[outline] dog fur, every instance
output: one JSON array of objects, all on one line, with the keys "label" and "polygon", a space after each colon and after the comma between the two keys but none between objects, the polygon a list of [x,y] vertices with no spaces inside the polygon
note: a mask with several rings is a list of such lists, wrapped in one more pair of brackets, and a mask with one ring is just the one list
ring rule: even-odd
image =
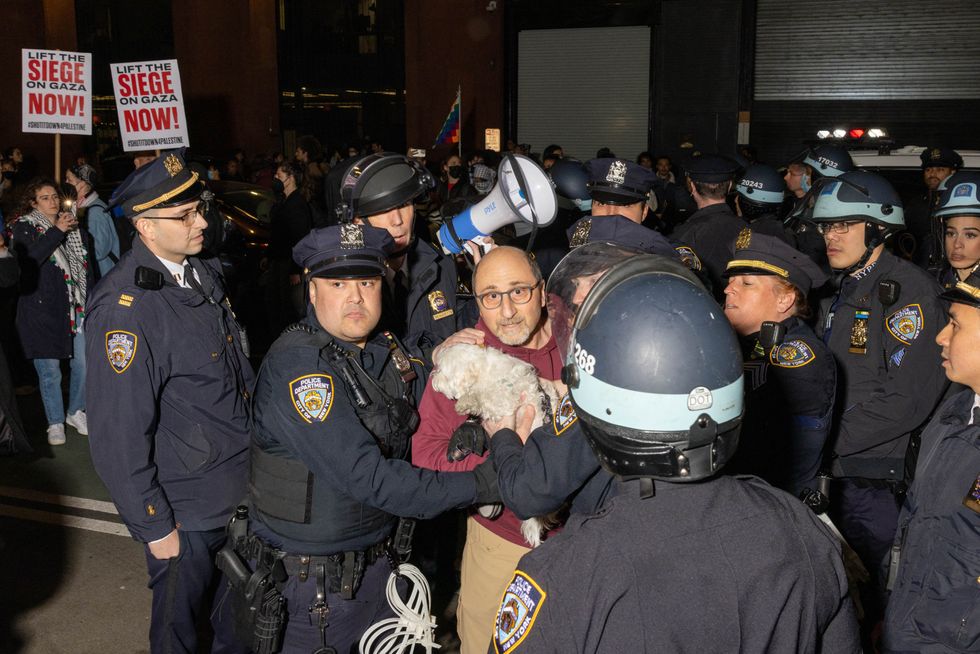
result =
[{"label": "dog fur", "polygon": [[[552,382],[539,378],[534,366],[493,348],[467,344],[457,344],[440,349],[434,358],[435,368],[431,378],[433,388],[456,402],[456,412],[496,420],[515,414],[521,404],[533,404],[536,409],[532,429],[542,425],[545,420],[551,420],[560,400],[558,389]],[[555,516],[530,517],[522,522],[522,533],[526,541],[534,548],[542,542],[543,533],[557,524]],[[494,516],[493,509],[500,505],[484,505],[479,511],[486,517]]]}]

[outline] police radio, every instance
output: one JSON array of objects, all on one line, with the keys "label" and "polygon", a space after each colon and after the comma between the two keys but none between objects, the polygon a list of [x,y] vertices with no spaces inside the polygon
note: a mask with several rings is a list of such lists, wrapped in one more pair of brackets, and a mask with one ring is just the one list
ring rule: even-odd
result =
[{"label": "police radio", "polygon": [[764,321],[761,326],[759,334],[759,343],[764,347],[767,352],[779,345],[784,341],[787,330],[784,324],[772,321]]}]

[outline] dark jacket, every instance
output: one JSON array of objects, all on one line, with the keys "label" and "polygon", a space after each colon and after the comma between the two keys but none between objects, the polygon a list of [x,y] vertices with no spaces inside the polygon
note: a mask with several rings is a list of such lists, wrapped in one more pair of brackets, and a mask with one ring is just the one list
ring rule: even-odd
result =
[{"label": "dark jacket", "polygon": [[973,413],[974,391],[968,390],[956,395],[943,404],[922,434],[922,446],[915,477],[900,514],[896,540],[900,553],[897,576],[887,607],[884,626],[884,652],[946,653],[976,651],[980,645],[980,487],[980,424],[968,424]]},{"label": "dark jacket", "polygon": [[[66,359],[72,356],[72,337],[69,313],[69,296],[63,271],[49,260],[54,252],[67,239],[67,233],[53,226],[40,234],[33,226],[22,219],[12,225],[12,247],[18,257],[21,270],[20,296],[18,302],[16,325],[25,356],[30,359]],[[90,291],[94,278],[94,265],[90,262],[86,282]],[[84,244],[90,242],[90,236],[83,230],[79,230]]]},{"label": "dark jacket", "polygon": [[732,258],[734,251],[734,244],[739,232],[748,225],[744,220],[733,213],[725,202],[708,206],[694,213],[672,233],[672,239],[676,244],[690,247],[697,253],[711,282],[714,296],[720,299],[727,284],[727,280],[724,275],[727,264]]},{"label": "dark jacket", "polygon": [[[3,347],[0,345],[0,455],[14,454],[20,452],[31,452],[32,448],[26,438],[26,433],[21,419],[16,401],[13,384]],[[8,256],[0,258],[0,288],[6,288],[14,285],[18,282],[20,273],[16,257],[8,251]]]},{"label": "dark jacket", "polygon": [[641,499],[636,482],[618,483],[617,496],[594,516],[571,516],[563,532],[524,556],[502,598],[490,652],[580,652],[620,654],[627,652],[782,652],[847,654],[861,651],[839,542],[808,508],[794,498],[757,480],[722,477],[707,481],[675,484],[656,481],[655,496]]},{"label": "dark jacket", "polygon": [[[415,468],[404,459],[408,449],[408,439],[392,440],[393,432],[381,433],[395,422],[386,416],[383,397],[374,395],[381,386],[391,399],[413,401],[423,390],[426,379],[420,360],[411,361],[417,377],[406,386],[399,376],[387,338],[378,333],[361,349],[332,339],[319,325],[312,306],[302,323],[307,329],[290,329],[278,339],[263,362],[256,384],[254,446],[263,458],[253,452],[250,498],[256,509],[252,527],[259,536],[277,547],[296,554],[333,554],[348,551],[362,551],[391,535],[395,516],[428,518],[455,507],[467,506],[475,499],[476,483],[471,473],[446,474]],[[370,380],[352,365],[347,370],[371,400],[364,408],[357,406],[353,388],[345,379],[343,357],[335,361],[332,353],[353,356]],[[279,484],[263,485],[264,470],[274,471]],[[287,502],[275,502],[271,495],[286,496]],[[268,455],[275,463],[262,464]],[[299,485],[299,494],[289,491]]]},{"label": "dark jacket", "polygon": [[[884,250],[873,267],[863,274],[845,276],[835,297],[824,303],[816,331],[837,359],[840,369],[837,406],[838,421],[834,446],[834,475],[879,479],[902,479],[904,462],[910,432],[925,422],[938,403],[947,383],[940,361],[940,350],[934,339],[947,321],[945,307],[938,297],[940,287],[926,272]],[[897,283],[898,296],[888,307],[883,304],[879,283],[890,280]]]},{"label": "dark jacket", "polygon": [[291,271],[297,274],[302,272],[302,268],[292,261],[292,250],[298,241],[311,231],[313,224],[313,216],[311,208],[304,198],[301,192],[297,190],[281,201],[275,204],[270,212],[271,226],[270,241],[266,256],[271,259],[291,261]]},{"label": "dark jacket", "polygon": [[448,182],[440,181],[437,192],[441,205],[440,211],[443,219],[447,219],[458,214],[481,198],[480,194],[473,188],[465,176],[449,189]]},{"label": "dark jacket", "polygon": [[[193,289],[179,287],[158,258],[137,237],[132,248],[106,276],[89,299],[86,332],[87,387],[95,392],[89,392],[87,411],[92,462],[135,540],[149,542],[165,537],[179,521],[183,530],[200,531],[222,528],[245,495],[251,422],[248,407],[253,381],[252,369],[242,350],[241,335],[225,296],[216,264],[190,257],[208,299]],[[137,268],[145,267],[163,274],[162,288],[146,288],[135,285]]]}]

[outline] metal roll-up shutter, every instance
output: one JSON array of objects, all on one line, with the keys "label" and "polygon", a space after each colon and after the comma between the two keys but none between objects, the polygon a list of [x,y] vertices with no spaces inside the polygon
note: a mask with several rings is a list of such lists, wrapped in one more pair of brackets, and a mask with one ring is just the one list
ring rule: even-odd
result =
[{"label": "metal roll-up shutter", "polygon": [[980,3],[972,0],[817,0],[803,4],[781,0],[757,0],[754,100],[777,101],[795,100],[980,99]]},{"label": "metal roll-up shutter", "polygon": [[521,31],[518,36],[518,141],[532,145],[534,152],[540,153],[548,144],[562,145],[565,155],[585,160],[592,158],[600,147],[609,147],[617,156],[632,159],[647,148],[649,122],[650,26],[630,26],[574,29],[530,30]]}]

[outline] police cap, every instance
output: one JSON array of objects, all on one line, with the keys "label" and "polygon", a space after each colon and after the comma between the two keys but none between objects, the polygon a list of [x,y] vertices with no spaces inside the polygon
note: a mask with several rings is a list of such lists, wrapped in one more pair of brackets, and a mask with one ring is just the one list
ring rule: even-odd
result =
[{"label": "police cap", "polygon": [[307,278],[320,277],[340,279],[382,276],[385,272],[387,255],[394,249],[394,242],[387,230],[359,224],[341,224],[313,230],[299,241],[293,249],[293,260],[303,268]]},{"label": "police cap", "polygon": [[567,231],[570,247],[574,249],[589,243],[604,242],[638,249],[646,253],[663,255],[679,261],[678,253],[666,238],[660,233],[636,223],[621,215],[607,215],[605,216],[587,216],[574,223]]},{"label": "police cap", "polygon": [[633,162],[616,158],[596,158],[585,163],[589,179],[588,188],[593,199],[605,204],[628,205],[647,200],[649,192],[656,178],[653,172]]},{"label": "police cap", "polygon": [[734,160],[718,154],[700,154],[691,158],[688,162],[685,170],[688,177],[694,182],[718,183],[732,180],[742,167]]},{"label": "police cap", "polygon": [[980,272],[972,272],[965,280],[957,282],[956,284],[945,291],[940,297],[944,300],[969,305],[980,309]]},{"label": "police cap", "polygon": [[954,150],[950,148],[932,147],[924,150],[920,156],[922,169],[933,167],[944,167],[956,170],[960,169],[964,163],[962,157]]},{"label": "police cap", "polygon": [[814,262],[810,257],[797,250],[778,237],[753,232],[745,227],[737,237],[734,257],[727,265],[726,276],[739,275],[775,275],[794,285],[805,295],[813,288],[820,288],[827,280],[827,276]]},{"label": "police cap", "polygon": [[183,149],[161,155],[151,162],[133,171],[114,192],[109,203],[112,209],[129,219],[149,209],[177,206],[197,199],[204,190],[204,185],[197,174],[186,165]]}]

